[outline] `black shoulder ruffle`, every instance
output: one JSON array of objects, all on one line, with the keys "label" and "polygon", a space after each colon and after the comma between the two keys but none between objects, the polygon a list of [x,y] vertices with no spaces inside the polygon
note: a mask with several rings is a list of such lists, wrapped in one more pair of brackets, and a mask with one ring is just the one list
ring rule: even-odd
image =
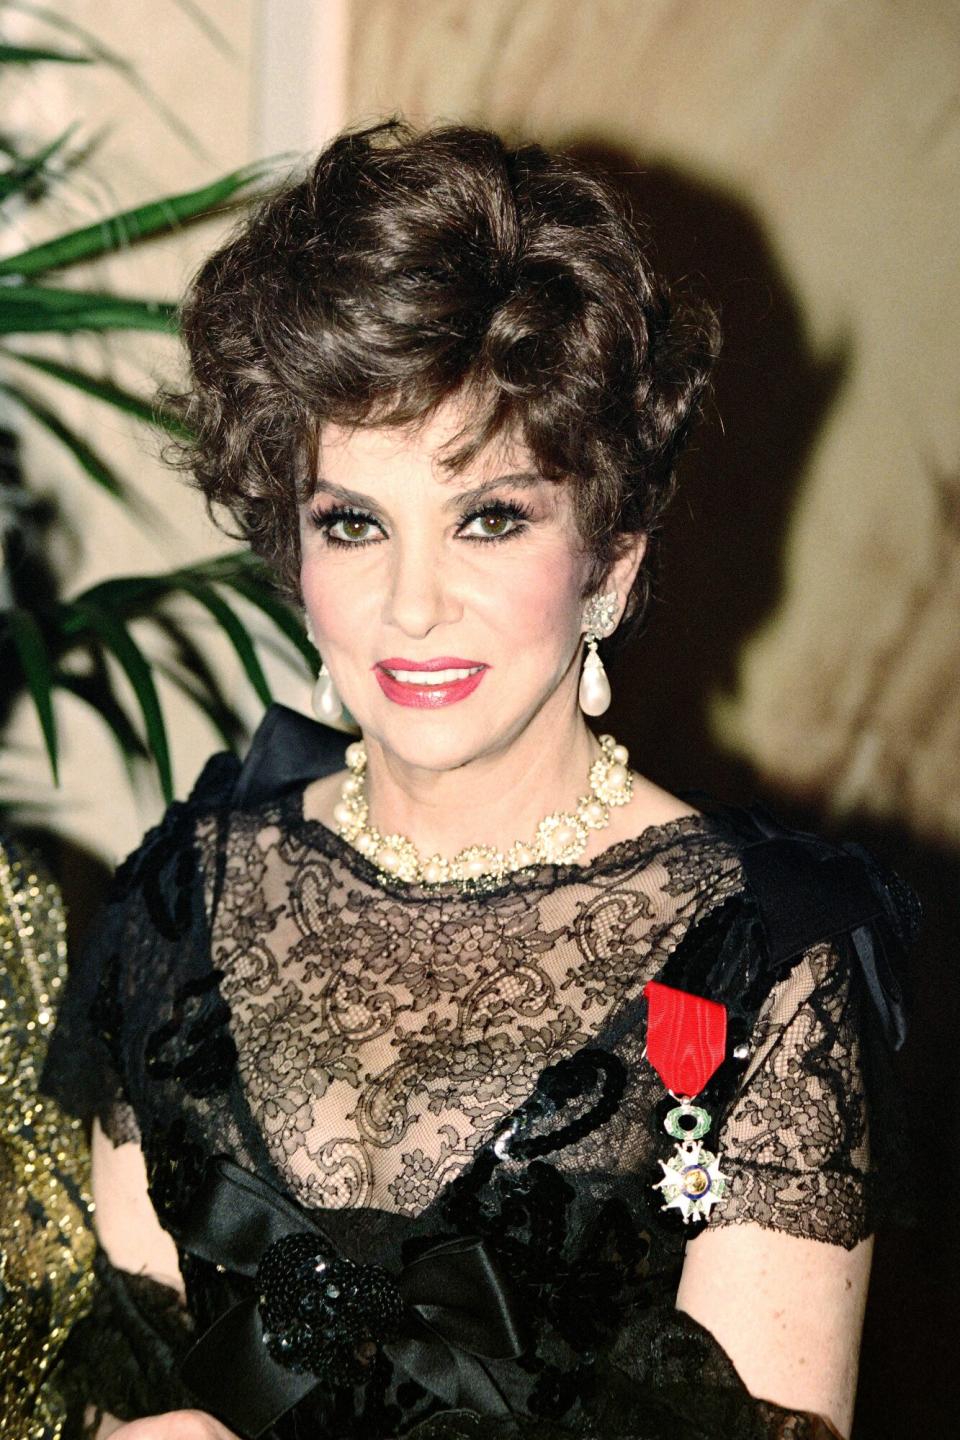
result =
[{"label": "black shoulder ruffle", "polygon": [[343,767],[348,736],[278,703],[269,706],[253,735],[245,761],[228,752],[218,752],[208,759],[186,801],[174,801],[115,872],[111,899],[123,897],[151,871],[155,873],[175,854],[191,848],[197,816],[227,810],[249,810],[317,777]]},{"label": "black shoulder ruffle", "polygon": [[343,768],[345,751],[351,737],[280,704],[273,704],[266,712],[253,737],[249,751],[239,774],[231,801],[235,808],[247,810],[321,776]]},{"label": "black shoulder ruffle", "polygon": [[[194,849],[198,817],[251,809],[321,775],[342,767],[349,737],[280,704],[269,706],[253,736],[245,761],[228,752],[215,753],[205,764],[187,800],[174,801],[115,872],[108,902],[124,901],[135,889],[141,891],[150,918],[161,937],[176,940],[190,920],[190,881],[197,878]],[[215,879],[215,893],[219,893],[219,882]]]},{"label": "black shoulder ruffle", "polygon": [[748,808],[712,807],[711,813],[729,829],[737,843],[747,883],[757,903],[768,959],[774,970],[784,967],[812,946],[828,940],[848,945],[856,956],[868,991],[879,1015],[887,1041],[896,1050],[902,1045],[907,1032],[906,959],[920,929],[921,911],[918,895],[897,875],[883,866],[873,854],[855,842],[834,842],[781,824],[760,804]]}]

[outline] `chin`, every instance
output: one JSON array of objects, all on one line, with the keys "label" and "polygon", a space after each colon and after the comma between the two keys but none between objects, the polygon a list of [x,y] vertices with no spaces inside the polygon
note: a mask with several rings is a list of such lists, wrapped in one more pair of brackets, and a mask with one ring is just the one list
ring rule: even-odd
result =
[{"label": "chin", "polygon": [[475,717],[468,721],[455,715],[456,706],[445,711],[412,710],[403,716],[372,717],[369,727],[361,725],[362,733],[406,765],[439,772],[456,769],[505,743],[512,732],[482,716]]}]

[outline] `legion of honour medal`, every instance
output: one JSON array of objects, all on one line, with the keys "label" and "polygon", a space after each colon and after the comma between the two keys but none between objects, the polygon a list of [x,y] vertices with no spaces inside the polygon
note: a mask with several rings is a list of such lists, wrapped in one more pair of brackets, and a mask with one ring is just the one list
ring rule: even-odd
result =
[{"label": "legion of honour medal", "polygon": [[665,1196],[661,1210],[678,1209],[685,1223],[709,1219],[710,1209],[725,1197],[728,1179],[721,1171],[718,1157],[701,1143],[713,1124],[708,1110],[692,1103],[726,1057],[726,1006],[651,980],[643,990],[648,1003],[647,1056],[677,1104],[664,1118],[664,1130],[676,1142],[672,1158],[659,1161],[664,1176],[652,1186]]}]

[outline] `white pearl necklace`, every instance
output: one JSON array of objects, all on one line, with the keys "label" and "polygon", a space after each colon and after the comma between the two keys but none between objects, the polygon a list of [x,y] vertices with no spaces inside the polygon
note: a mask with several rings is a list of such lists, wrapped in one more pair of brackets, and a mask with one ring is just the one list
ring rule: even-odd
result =
[{"label": "white pearl necklace", "polygon": [[470,845],[449,859],[435,853],[424,860],[412,842],[401,834],[384,835],[368,823],[368,807],[363,788],[367,757],[362,740],[348,745],[345,756],[349,771],[333,814],[337,832],[388,877],[429,885],[454,882],[470,886],[499,879],[508,873],[543,863],[573,863],[583,854],[591,830],[603,830],[611,821],[611,808],[628,804],[634,790],[627,749],[610,735],[599,736],[601,754],[592,762],[588,775],[589,793],[581,796],[574,812],[555,812],[541,819],[532,842],[515,842],[506,852],[484,845]]}]

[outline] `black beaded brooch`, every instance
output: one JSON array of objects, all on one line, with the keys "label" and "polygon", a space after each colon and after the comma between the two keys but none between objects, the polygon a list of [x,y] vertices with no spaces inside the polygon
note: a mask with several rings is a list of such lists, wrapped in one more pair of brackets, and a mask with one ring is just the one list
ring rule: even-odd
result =
[{"label": "black beaded brooch", "polygon": [[256,1275],[264,1346],[275,1361],[295,1373],[307,1372],[337,1384],[363,1379],[378,1342],[394,1338],[399,1332],[406,1306],[394,1278],[381,1266],[358,1263],[338,1256],[320,1236],[302,1233],[283,1236],[266,1249]]}]

